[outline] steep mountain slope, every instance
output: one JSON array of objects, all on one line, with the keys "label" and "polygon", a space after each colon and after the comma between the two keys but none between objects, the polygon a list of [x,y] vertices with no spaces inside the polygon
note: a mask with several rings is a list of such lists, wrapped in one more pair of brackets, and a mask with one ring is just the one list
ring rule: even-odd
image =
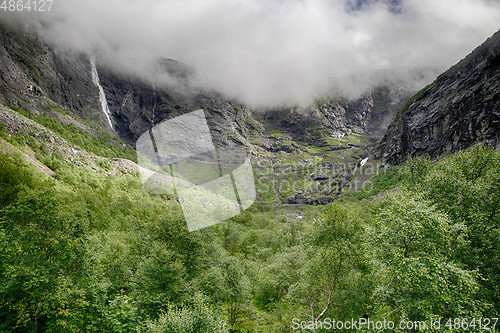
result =
[{"label": "steep mountain slope", "polygon": [[[333,200],[340,192],[361,160],[370,154],[369,149],[383,133],[391,117],[413,91],[392,88],[389,82],[352,101],[338,96],[325,98],[307,107],[283,107],[278,110],[255,110],[214,92],[202,91],[189,85],[191,70],[187,65],[168,59],[158,59],[158,70],[169,74],[178,81],[181,88],[169,86],[156,86],[147,80],[121,73],[96,59],[96,67],[92,69],[91,56],[55,47],[46,43],[27,27],[0,26],[0,102],[14,110],[20,110],[33,120],[45,126],[52,120],[56,121],[50,129],[63,126],[89,134],[121,149],[123,142],[133,148],[138,137],[160,122],[199,109],[204,109],[214,142],[221,147],[235,147],[251,156],[257,179],[259,201],[269,203],[325,203]],[[110,120],[102,108],[100,94],[105,95]],[[6,123],[9,133],[17,135],[11,128],[22,128]],[[131,155],[119,153],[109,157],[122,157]],[[100,79],[96,85],[96,74]]]},{"label": "steep mountain slope", "polygon": [[[37,112],[48,111],[54,103],[72,110],[72,113],[89,118],[99,118],[100,103],[97,87],[91,82],[89,60],[82,55],[69,52],[58,52],[50,48],[40,40],[37,35],[29,30],[21,28],[14,29],[8,26],[0,24],[0,77],[0,101]],[[93,121],[94,124],[105,127],[105,123]]]},{"label": "steep mountain slope", "polygon": [[[244,109],[245,115],[238,115],[234,107],[225,99],[214,94],[196,94],[194,98],[179,94],[172,90],[161,88],[156,89],[139,79],[116,74],[110,70],[97,64],[97,71],[104,89],[111,114],[113,128],[108,127],[108,121],[101,111],[101,105],[98,88],[93,81],[89,56],[67,50],[57,50],[40,40],[36,34],[25,28],[0,25],[0,94],[0,102],[32,111],[36,114],[42,113],[55,118],[59,117],[55,109],[66,109],[71,110],[67,116],[76,115],[75,119],[58,119],[67,122],[80,123],[77,118],[84,118],[92,124],[100,127],[113,134],[118,134],[126,143],[133,145],[138,137],[155,123],[164,119],[202,108],[206,109],[208,113],[214,113],[215,123],[226,134],[230,132],[241,141],[239,133],[243,131],[236,118],[249,117],[249,109]],[[170,72],[174,71],[173,75],[185,75],[184,72],[163,61],[163,70]],[[245,126],[250,127],[256,123],[245,119]],[[88,127],[80,124],[83,130],[93,133]]]},{"label": "steep mountain slope", "polygon": [[433,83],[425,88],[412,98],[406,104],[398,113],[390,126],[379,147],[380,155],[390,164],[397,164],[402,162],[409,156],[426,154],[435,157],[447,152],[454,152],[468,147],[478,141],[489,143],[500,149],[500,30],[465,58],[436,79]]},{"label": "steep mountain slope", "polygon": [[[500,192],[499,152],[483,147],[444,158],[434,165],[422,160],[375,176],[369,189],[349,194],[329,206],[306,205],[331,202],[370,148],[402,97],[394,98],[386,91],[375,91],[354,101],[337,98],[324,99],[305,109],[291,108],[259,113],[215,93],[197,92],[187,95],[118,74],[98,63],[99,89],[92,79],[89,57],[54,51],[36,39],[35,35],[11,31],[0,35],[0,332],[289,332],[298,327],[294,318],[310,323],[311,318],[336,318],[338,322],[352,322],[354,317],[374,322],[422,322],[423,318],[473,318],[479,323],[499,316],[498,231]],[[252,156],[260,202],[280,204],[267,206],[254,204],[241,214],[216,225],[189,233],[184,213],[176,195],[151,193],[143,186],[132,146],[137,136],[159,122],[200,107],[204,107],[217,144],[237,146]],[[100,107],[105,94],[112,121],[111,128]]]}]

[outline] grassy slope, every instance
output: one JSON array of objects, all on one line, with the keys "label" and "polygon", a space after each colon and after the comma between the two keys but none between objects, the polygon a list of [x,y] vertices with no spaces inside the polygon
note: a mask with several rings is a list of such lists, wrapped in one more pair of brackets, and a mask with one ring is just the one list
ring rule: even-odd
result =
[{"label": "grassy slope", "polygon": [[[457,154],[432,164],[424,160],[410,160],[408,166],[381,170],[361,189],[344,193],[335,205],[323,206],[254,206],[239,216],[210,228],[188,234],[180,207],[172,196],[147,194],[137,173],[124,172],[120,177],[108,172],[118,167],[108,158],[92,155],[127,157],[127,151],[106,136],[96,138],[43,117],[16,110],[52,130],[68,142],[70,148],[86,150],[87,167],[73,162],[65,149],[47,142],[40,142],[27,134],[9,135],[4,127],[0,133],[3,147],[1,177],[3,188],[0,236],[3,273],[18,271],[17,275],[0,275],[4,288],[0,290],[0,317],[5,331],[15,326],[24,331],[34,331],[36,325],[42,325],[40,330],[64,331],[81,329],[127,331],[131,326],[143,330],[174,325],[184,328],[196,322],[208,331],[226,330],[232,314],[238,317],[233,328],[242,332],[264,331],[287,332],[292,315],[300,316],[308,312],[309,305],[303,291],[320,292],[314,288],[323,273],[308,264],[318,259],[314,254],[334,247],[315,245],[326,217],[331,215],[340,220],[337,210],[348,211],[346,223],[356,221],[364,234],[375,227],[373,221],[391,193],[408,188],[431,197],[439,190],[433,187],[444,176],[443,186],[449,183],[455,173],[463,169],[466,177],[494,157],[498,163],[498,153]],[[383,278],[361,265],[343,283],[352,284],[349,298],[340,309],[344,315],[361,316],[368,313],[375,318],[392,310],[370,302],[373,292],[367,281],[383,284]],[[298,161],[309,158],[319,165],[332,156],[305,154],[283,154],[280,163],[291,168]],[[35,222],[47,219],[53,225],[46,230],[46,250],[39,245],[40,230]],[[310,171],[316,172],[312,167],[304,167],[300,176],[292,176],[288,181],[305,186]],[[52,170],[53,176],[47,176],[25,161],[28,155]],[[489,284],[475,295],[491,303],[496,299]],[[455,211],[438,198],[437,206],[452,217]],[[30,210],[38,201],[42,207],[55,207],[46,214]],[[373,246],[368,236],[355,246]],[[489,184],[482,181],[470,183],[475,188]],[[9,224],[13,216],[20,216],[15,224]],[[316,312],[324,299],[317,298]],[[484,314],[491,313],[491,306],[485,306]],[[342,316],[333,308],[330,316]],[[464,259],[463,267],[475,265]],[[381,265],[373,257],[370,265]],[[339,301],[346,291],[338,290]],[[493,198],[499,191],[492,189]],[[45,324],[35,324],[37,319]]]}]

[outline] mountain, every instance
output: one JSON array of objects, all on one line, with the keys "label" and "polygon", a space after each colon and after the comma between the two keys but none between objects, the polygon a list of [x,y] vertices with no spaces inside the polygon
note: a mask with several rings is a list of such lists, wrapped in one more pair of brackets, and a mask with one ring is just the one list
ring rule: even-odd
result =
[{"label": "mountain", "polygon": [[[324,203],[332,201],[342,190],[361,160],[370,155],[371,148],[381,138],[394,114],[415,91],[405,85],[405,81],[428,77],[428,71],[404,71],[398,74],[378,73],[373,74],[386,79],[362,96],[349,98],[333,93],[308,106],[286,106],[263,109],[253,109],[215,92],[198,89],[190,84],[194,70],[187,65],[168,58],[158,59],[155,70],[171,77],[175,85],[156,85],[147,78],[132,76],[92,56],[48,44],[28,27],[0,25],[0,103],[14,110],[25,110],[30,113],[31,120],[40,123],[42,119],[51,119],[66,126],[116,144],[122,142],[133,149],[137,139],[155,125],[163,121],[199,109],[205,111],[213,140],[217,146],[239,149],[251,156],[260,188],[258,201],[268,203]],[[7,130],[27,131],[22,120],[11,116],[5,118],[9,121]]]},{"label": "mountain", "polygon": [[[442,157],[433,164],[427,159],[413,159],[404,165],[386,168],[373,155],[381,138],[389,163],[405,160],[408,149],[396,151],[400,130],[421,124],[408,133],[429,139],[419,152],[439,155],[455,146],[439,146],[433,131],[453,132],[465,148],[479,138],[494,144],[498,133],[495,114],[498,110],[497,36],[404,104],[418,89],[408,88],[403,80],[389,80],[352,99],[333,92],[309,105],[255,109],[213,91],[193,87],[193,68],[169,58],[158,59],[156,72],[170,76],[176,85],[161,85],[147,77],[131,76],[99,57],[49,45],[27,27],[0,26],[0,332],[280,332],[353,328],[364,330],[427,330],[437,324],[450,330],[492,327],[500,311],[500,261],[498,248],[500,217],[500,151],[481,145]],[[182,148],[174,151],[175,166],[190,182],[162,173],[133,148],[137,146],[159,152],[156,131],[169,119],[178,120],[168,133]],[[212,138],[217,148],[231,148],[250,156],[254,177],[243,177],[235,167],[223,175],[219,150],[198,150],[192,165],[186,162],[186,141],[194,151]],[[228,200],[194,186],[188,198],[179,191],[162,191],[166,182],[188,187],[193,183],[221,189],[232,198]],[[190,232],[190,222],[205,219],[211,210],[223,214],[224,222]],[[210,128],[199,126],[202,136],[181,129],[193,129],[185,114],[190,113],[195,124],[206,117]],[[250,207],[241,193],[255,184],[258,197]],[[424,106],[448,106],[426,117]],[[473,114],[454,114],[450,104]],[[156,175],[143,184],[143,173]],[[192,214],[189,205],[202,208]],[[233,154],[230,163],[242,156]]]},{"label": "mountain", "polygon": [[436,157],[448,152],[455,152],[469,147],[478,141],[490,144],[499,149],[500,145],[500,30],[470,54],[437,78],[433,83],[426,87],[410,99],[398,112],[393,120],[379,146],[379,155],[392,165],[401,163],[409,156],[416,156],[425,154]]}]

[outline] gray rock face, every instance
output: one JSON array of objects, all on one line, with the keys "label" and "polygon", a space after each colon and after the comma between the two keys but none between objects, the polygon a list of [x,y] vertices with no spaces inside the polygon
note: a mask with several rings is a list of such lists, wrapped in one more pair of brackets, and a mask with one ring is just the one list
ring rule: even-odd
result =
[{"label": "gray rock face", "polygon": [[[116,133],[124,142],[133,145],[139,136],[155,124],[167,119],[199,109],[204,109],[215,140],[223,144],[252,146],[248,139],[250,132],[253,137],[261,135],[263,139],[252,142],[271,152],[282,150],[291,153],[294,148],[291,144],[277,146],[267,142],[263,124],[258,121],[268,116],[264,113],[256,114],[250,109],[213,92],[201,92],[188,87],[181,93],[172,88],[156,87],[139,79],[119,74],[97,62],[99,77],[105,92]],[[92,81],[89,56],[68,51],[57,51],[40,40],[37,35],[27,30],[0,25],[0,75],[0,101],[36,112],[42,112],[51,107],[46,101],[45,96],[60,105],[106,129],[106,121],[101,111],[98,89]],[[325,135],[337,138],[348,136],[353,133],[380,136],[387,126],[386,117],[392,117],[403,98],[391,96],[390,88],[377,88],[373,92],[354,101],[342,99],[326,99],[301,111],[291,108],[271,112],[281,117],[276,125],[294,139],[313,144],[321,143],[321,136]],[[181,84],[188,85],[192,69],[171,59],[158,59],[159,68],[180,80]]]},{"label": "gray rock face", "polygon": [[[107,121],[101,111],[98,89],[92,80],[89,56],[66,50],[56,50],[43,42],[36,34],[22,27],[11,27],[0,23],[0,102],[22,108],[38,114],[43,113],[52,116],[50,110],[61,107],[67,108],[70,112],[82,117],[107,130]],[[115,73],[98,62],[97,67],[100,80],[105,92],[116,133],[125,142],[132,145],[139,136],[160,121],[202,108],[207,112],[208,120],[213,130],[214,139],[225,144],[234,144],[247,145],[245,137],[249,130],[262,130],[262,126],[252,118],[250,109],[230,101],[215,93],[192,91],[188,93],[179,93],[174,89],[164,88],[154,88],[152,84],[133,77],[129,77]],[[192,71],[189,67],[170,59],[158,59],[158,67],[179,80],[181,84],[187,85]],[[48,99],[58,104],[54,106]]]},{"label": "gray rock face", "polygon": [[[188,66],[170,59],[158,59],[158,69],[178,82],[176,86],[156,86],[144,79],[117,72],[112,66],[96,61],[99,83],[105,94],[113,129],[109,127],[106,115],[101,111],[100,91],[92,79],[89,55],[53,48],[27,29],[4,26],[0,25],[0,104],[11,104],[37,115],[41,114],[75,126],[94,135],[101,135],[99,128],[117,135],[127,144],[134,146],[141,135],[159,123],[200,109],[204,110],[210,133],[221,159],[237,165],[244,162],[247,154],[251,155],[261,189],[260,195],[263,202],[324,203],[333,200],[349,180],[353,169],[363,158],[370,154],[367,147],[372,147],[385,131],[392,116],[412,92],[400,88],[390,80],[367,94],[354,100],[338,97],[325,98],[306,108],[284,107],[278,110],[254,110],[215,92],[198,90],[189,85],[194,71]],[[234,151],[242,152],[236,157]]]},{"label": "gray rock face", "polygon": [[[330,98],[319,101],[314,105],[304,109],[290,108],[275,109],[261,111],[255,115],[257,119],[269,125],[274,129],[287,134],[295,140],[299,140],[309,144],[321,145],[326,136],[339,139],[355,134],[365,135],[377,139],[382,138],[392,118],[405,101],[411,96],[412,92],[408,91],[398,93],[388,86],[375,87],[372,92],[353,100],[348,100],[344,98]],[[270,146],[269,150],[274,149]]]},{"label": "gray rock face", "polygon": [[446,152],[454,152],[468,147],[479,141],[491,144],[498,149],[500,145],[500,30],[464,59],[440,76],[430,85],[421,91],[411,99],[407,103],[397,114],[380,144],[378,153],[390,164],[398,164],[405,161],[407,157],[425,154],[436,157]]},{"label": "gray rock face", "polygon": [[50,106],[44,97],[48,97],[60,105],[69,109],[81,116],[88,117],[99,117],[99,99],[98,90],[91,81],[89,59],[82,55],[69,52],[57,52],[50,48],[40,40],[37,35],[21,28],[17,29],[0,24],[0,101],[37,112],[45,109]]},{"label": "gray rock face", "polygon": [[109,108],[116,123],[115,130],[123,141],[133,145],[139,136],[161,121],[173,118],[200,109],[204,109],[214,140],[220,145],[238,145],[249,146],[247,138],[250,130],[262,131],[262,126],[253,117],[250,109],[227,99],[220,95],[215,93],[197,91],[193,89],[189,92],[180,92],[175,88],[156,88],[151,84],[146,83],[131,77],[127,77],[116,73],[102,66],[99,70],[102,85],[106,93]]}]

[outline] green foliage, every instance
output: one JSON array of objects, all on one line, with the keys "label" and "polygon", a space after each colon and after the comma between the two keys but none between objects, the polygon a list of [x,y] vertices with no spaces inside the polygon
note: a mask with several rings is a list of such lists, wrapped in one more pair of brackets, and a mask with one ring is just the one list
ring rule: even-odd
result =
[{"label": "green foliage", "polygon": [[[197,273],[197,236],[188,234],[177,205],[160,196],[152,196],[143,190],[140,179],[99,176],[91,171],[64,164],[58,169],[60,185],[48,179],[35,168],[26,164],[20,156],[1,153],[0,180],[3,186],[0,216],[0,317],[3,331],[77,331],[84,328],[90,331],[133,331],[144,322],[148,313],[156,317],[159,310],[166,309],[168,300],[179,300],[173,295],[185,292],[185,274],[189,271],[191,280]],[[164,297],[164,305],[153,302]]]},{"label": "green foliage", "polygon": [[498,314],[499,266],[498,261],[500,188],[499,152],[481,145],[431,164],[427,158],[409,159],[405,167],[388,169],[372,178],[370,186],[325,206],[286,206],[256,205],[234,218],[209,228],[188,233],[180,206],[171,196],[148,194],[137,176],[118,177],[104,176],[66,162],[61,154],[43,154],[43,149],[27,137],[22,139],[43,157],[42,161],[57,173],[55,179],[48,177],[24,161],[23,155],[0,152],[0,330],[6,332],[290,332],[293,318],[310,321],[328,317],[349,320],[353,318],[427,320],[432,318],[491,317]]},{"label": "green foliage", "polygon": [[467,228],[463,233],[463,237],[468,241],[467,245],[461,246],[455,255],[456,259],[465,264],[470,270],[479,270],[483,277],[481,281],[481,297],[496,305],[490,315],[500,312],[500,279],[498,275],[500,268],[499,248],[500,240],[500,213],[498,209],[500,202],[500,153],[489,147],[478,145],[468,151],[459,153],[447,159],[426,176],[423,186],[424,195],[441,210],[449,215],[454,223],[463,223]]},{"label": "green foliage", "polygon": [[337,204],[330,204],[323,216],[316,220],[315,226],[310,233],[310,242],[311,246],[307,262],[304,266],[305,274],[290,292],[290,298],[300,295],[309,305],[310,310],[314,315],[317,321],[327,314],[331,317],[346,319],[363,315],[367,309],[369,302],[366,296],[357,292],[365,287],[367,274],[369,270],[364,243],[366,235],[360,220],[350,214],[344,206]]},{"label": "green foliage", "polygon": [[415,187],[419,186],[425,178],[430,168],[430,158],[426,156],[424,157],[420,157],[416,158],[412,157],[409,157],[406,163],[406,166],[403,171],[404,175],[406,176],[405,179],[410,186]]},{"label": "green foliage", "polygon": [[[68,209],[67,199],[52,189],[47,190],[26,190],[16,204],[7,206],[1,210],[0,226],[3,234],[1,245],[2,267],[0,297],[3,301],[0,312],[1,317],[7,317],[12,326],[36,331],[43,327],[58,327],[62,325],[81,325],[84,320],[82,311],[87,304],[84,294],[75,281],[82,270],[83,253],[80,243],[86,228],[85,219]],[[8,316],[5,310],[16,314],[15,318]]]},{"label": "green foliage", "polygon": [[210,307],[202,294],[195,294],[196,298],[192,305],[184,304],[180,306],[169,305],[166,311],[160,315],[156,321],[147,321],[145,332],[158,333],[196,333],[200,332],[213,333],[219,333],[230,332],[229,328],[226,322],[222,320],[218,316]]},{"label": "green foliage", "polygon": [[7,104],[8,107],[14,111],[15,111],[29,118],[33,116],[33,115],[30,111],[24,110],[13,105]]},{"label": "green foliage", "polygon": [[482,304],[474,299],[478,289],[477,273],[462,268],[460,264],[452,259],[458,243],[465,243],[460,234],[467,228],[461,223],[454,224],[445,213],[440,212],[418,194],[405,190],[390,196],[377,215],[377,224],[372,235],[382,264],[384,277],[387,281],[378,291],[379,302],[393,306],[393,315],[414,320],[426,320],[433,317],[449,318],[475,316]]},{"label": "green foliage", "polygon": [[109,301],[109,309],[106,317],[109,322],[110,329],[114,332],[134,332],[138,321],[137,308],[135,303],[131,297],[126,295],[117,295],[115,298]]},{"label": "green foliage", "polygon": [[394,260],[427,254],[432,255],[448,255],[450,248],[452,239],[456,239],[460,233],[465,228],[463,225],[457,226],[452,226],[448,216],[436,210],[417,193],[405,191],[401,191],[390,195],[377,215],[377,227],[375,237],[383,246],[380,251],[385,255],[392,256]]},{"label": "green foliage", "polygon": [[102,156],[110,158],[123,158],[135,161],[136,159],[136,154],[133,148],[125,145],[123,143],[118,137],[112,137],[109,133],[102,131],[96,136],[82,130],[76,126],[64,124],[56,119],[46,116],[42,114],[37,117],[32,114],[31,112],[23,110],[13,106],[8,106],[12,109],[33,120],[58,134],[69,142],[82,148],[89,152]]},{"label": "green foliage", "polygon": [[411,105],[425,93],[435,84],[433,82],[422,89],[413,96],[404,104],[402,108],[398,113],[399,114],[403,117],[407,114],[406,113]]},{"label": "green foliage", "polygon": [[125,158],[133,161],[136,160],[136,155],[133,149],[127,146],[124,147],[120,139],[114,138],[119,142],[115,143],[111,143],[108,135],[103,132],[98,136],[93,135],[71,125],[66,125],[52,118],[41,115],[33,119],[42,125],[52,130],[71,143],[76,145],[92,153],[110,158]]},{"label": "green foliage", "polygon": [[361,200],[369,198],[377,195],[383,192],[396,188],[404,183],[406,178],[404,173],[402,173],[399,167],[390,167],[392,168],[385,169],[375,174],[369,181],[365,186],[352,193],[344,193],[340,199],[340,201]]}]

